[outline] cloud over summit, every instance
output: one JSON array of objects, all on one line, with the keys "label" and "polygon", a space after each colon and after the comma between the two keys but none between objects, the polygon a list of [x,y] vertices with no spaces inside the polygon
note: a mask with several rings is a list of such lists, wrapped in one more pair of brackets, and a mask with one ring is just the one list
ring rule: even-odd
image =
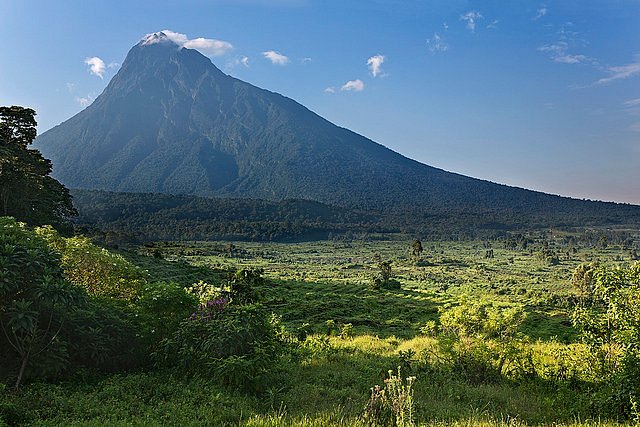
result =
[{"label": "cloud over summit", "polygon": [[200,37],[194,39],[190,39],[184,34],[175,32],[171,30],[164,30],[160,32],[148,34],[142,39],[141,43],[144,45],[166,42],[168,40],[181,47],[197,50],[207,56],[221,56],[233,49],[233,45],[226,41],[219,40]]}]

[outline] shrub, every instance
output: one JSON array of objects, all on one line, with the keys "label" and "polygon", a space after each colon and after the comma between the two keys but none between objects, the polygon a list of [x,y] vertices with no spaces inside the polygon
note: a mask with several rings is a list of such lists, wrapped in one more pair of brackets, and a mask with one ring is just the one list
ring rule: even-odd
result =
[{"label": "shrub", "polygon": [[526,352],[518,332],[518,328],[525,318],[525,311],[520,307],[500,307],[488,302],[469,302],[464,298],[461,304],[447,310],[441,310],[440,322],[443,331],[438,340],[440,351],[448,362],[453,372],[463,377],[465,381],[475,384],[492,383],[499,382],[504,374],[514,378],[523,378],[531,375],[533,368],[530,354]]},{"label": "shrub", "polygon": [[147,283],[146,273],[119,255],[94,245],[87,237],[79,236],[68,238],[62,238],[51,226],[45,226],[35,230],[38,235],[46,239],[50,246],[59,252],[65,277],[72,283],[82,286],[90,295],[128,301],[135,301],[140,295],[142,287]]},{"label": "shrub", "polygon": [[[610,387],[604,387],[608,391],[598,397],[598,402],[605,408],[617,415],[628,417],[632,416],[632,405],[640,396],[640,262],[628,268],[612,268],[593,266],[589,272],[589,286],[585,290],[588,294],[584,304],[575,308],[573,315],[574,325],[578,327],[596,362],[593,367],[597,375],[608,379]],[[580,275],[583,269],[579,268],[575,275]]]},{"label": "shrub", "polygon": [[187,318],[194,312],[199,302],[197,297],[193,294],[188,292],[181,286],[172,282],[154,282],[143,285],[140,298],[137,304],[139,313],[145,328],[145,332],[151,342],[159,342],[173,334],[177,329],[182,321]]},{"label": "shrub", "polygon": [[250,391],[260,391],[264,389],[270,368],[276,360],[280,345],[276,332],[276,326],[270,321],[271,316],[258,304],[242,305],[232,305],[224,299],[210,304],[201,304],[196,312],[189,319],[182,322],[174,335],[163,341],[161,348],[156,354],[156,359],[160,364],[178,368],[187,373],[212,375],[223,383]]},{"label": "shrub", "polygon": [[398,367],[397,376],[392,370],[388,370],[389,378],[385,379],[385,387],[375,386],[370,389],[370,397],[364,409],[362,418],[365,423],[370,426],[386,426],[409,427],[414,426],[414,410],[413,385],[415,377],[402,378],[400,366]]},{"label": "shrub", "polygon": [[0,330],[0,376],[5,377],[15,374],[15,388],[19,387],[24,377],[35,367],[34,362],[38,362],[37,368],[47,374],[54,374],[63,370],[68,358],[65,343],[59,339],[60,331],[65,327],[64,319],[75,304],[80,304],[84,297],[81,291],[70,284],[64,279],[58,256],[47,246],[46,242],[23,224],[17,222],[11,217],[0,218]]}]

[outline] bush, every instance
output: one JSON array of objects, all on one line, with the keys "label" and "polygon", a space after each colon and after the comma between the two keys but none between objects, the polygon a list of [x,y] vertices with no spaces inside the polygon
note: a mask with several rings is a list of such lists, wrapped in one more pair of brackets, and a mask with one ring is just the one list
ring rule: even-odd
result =
[{"label": "bush", "polygon": [[[615,415],[628,417],[632,416],[633,402],[637,402],[640,395],[640,303],[640,262],[628,268],[610,268],[592,265],[589,271],[589,286],[583,286],[586,297],[582,305],[575,308],[573,315],[574,325],[580,329],[583,338],[596,362],[592,365],[596,375],[606,379],[609,385],[603,387],[605,391],[599,394],[596,400],[602,407]],[[575,276],[581,275],[585,267],[579,267]]]},{"label": "bush", "polygon": [[92,244],[89,238],[82,236],[77,236],[69,238],[62,238],[51,226],[45,226],[35,230],[38,235],[46,239],[50,246],[59,252],[65,277],[71,282],[84,287],[89,295],[127,301],[135,301],[140,295],[143,287],[147,282],[147,276],[141,269],[129,262],[120,255],[116,254]]},{"label": "bush", "polygon": [[413,385],[415,377],[402,378],[400,366],[396,376],[392,370],[388,371],[389,378],[385,379],[385,387],[375,386],[370,389],[370,397],[364,409],[362,417],[364,422],[370,426],[386,426],[411,427],[415,425],[413,417],[414,417]]},{"label": "bush", "polygon": [[234,305],[225,300],[218,300],[205,304],[201,304],[196,312],[187,320],[183,321],[172,337],[163,341],[161,348],[155,355],[159,364],[177,368],[187,373],[196,374],[212,375],[224,384],[232,385],[247,391],[263,391],[268,380],[269,368],[275,363],[281,343],[276,334],[276,326],[272,324],[270,315],[258,304],[242,305]]},{"label": "bush", "polygon": [[497,383],[505,376],[517,379],[531,376],[534,371],[530,353],[525,350],[525,346],[519,336],[518,329],[525,318],[525,311],[520,307],[499,307],[489,302],[469,302],[464,298],[461,304],[447,310],[441,310],[440,320],[442,333],[438,338],[440,351],[448,362],[452,371],[471,384]]},{"label": "bush", "polygon": [[57,254],[49,248],[45,242],[23,224],[16,222],[13,218],[5,217],[0,219],[0,303],[0,378],[15,377],[15,388],[19,387],[24,377],[30,375],[36,370],[43,374],[54,375],[63,370],[68,358],[66,343],[59,339],[60,331],[66,328],[64,320],[75,305],[82,303],[84,296],[81,290],[73,286],[64,279]]},{"label": "bush", "polygon": [[178,328],[181,322],[186,319],[195,311],[199,301],[197,296],[192,293],[187,292],[182,286],[172,282],[155,282],[144,285],[141,291],[141,295],[137,305],[147,338],[150,342],[158,343],[164,339],[170,337]]}]

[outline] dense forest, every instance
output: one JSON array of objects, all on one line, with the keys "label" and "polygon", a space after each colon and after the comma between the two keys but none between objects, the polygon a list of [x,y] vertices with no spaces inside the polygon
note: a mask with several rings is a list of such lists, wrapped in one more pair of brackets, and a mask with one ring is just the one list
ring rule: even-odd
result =
[{"label": "dense forest", "polygon": [[498,208],[484,211],[466,211],[462,208],[449,210],[442,208],[426,209],[422,207],[365,211],[333,206],[306,200],[291,200],[275,201],[254,199],[208,198],[192,196],[142,193],[117,193],[101,191],[73,190],[74,203],[80,213],[75,223],[79,230],[97,237],[110,244],[167,240],[237,240],[282,241],[309,240],[377,233],[405,233],[441,240],[464,240],[503,237],[528,231],[554,229],[571,230],[590,228],[620,230],[640,227],[640,216],[636,216],[637,207],[611,204],[571,205],[570,214],[534,206],[525,214]]}]

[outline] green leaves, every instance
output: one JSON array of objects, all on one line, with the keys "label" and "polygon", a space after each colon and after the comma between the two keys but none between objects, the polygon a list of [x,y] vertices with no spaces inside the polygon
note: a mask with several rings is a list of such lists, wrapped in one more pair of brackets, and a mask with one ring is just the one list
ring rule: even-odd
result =
[{"label": "green leaves", "polygon": [[31,224],[42,224],[49,223],[61,225],[65,222],[67,217],[77,214],[72,205],[71,198],[68,190],[56,180],[49,176],[52,170],[51,162],[43,157],[38,150],[28,148],[36,136],[35,110],[15,106],[11,107],[0,107],[0,214],[13,216]]},{"label": "green leaves", "polygon": [[17,334],[33,333],[37,325],[38,311],[33,309],[34,305],[32,301],[28,301],[24,299],[13,301],[12,302],[7,311],[8,319],[7,323],[13,332]]}]

